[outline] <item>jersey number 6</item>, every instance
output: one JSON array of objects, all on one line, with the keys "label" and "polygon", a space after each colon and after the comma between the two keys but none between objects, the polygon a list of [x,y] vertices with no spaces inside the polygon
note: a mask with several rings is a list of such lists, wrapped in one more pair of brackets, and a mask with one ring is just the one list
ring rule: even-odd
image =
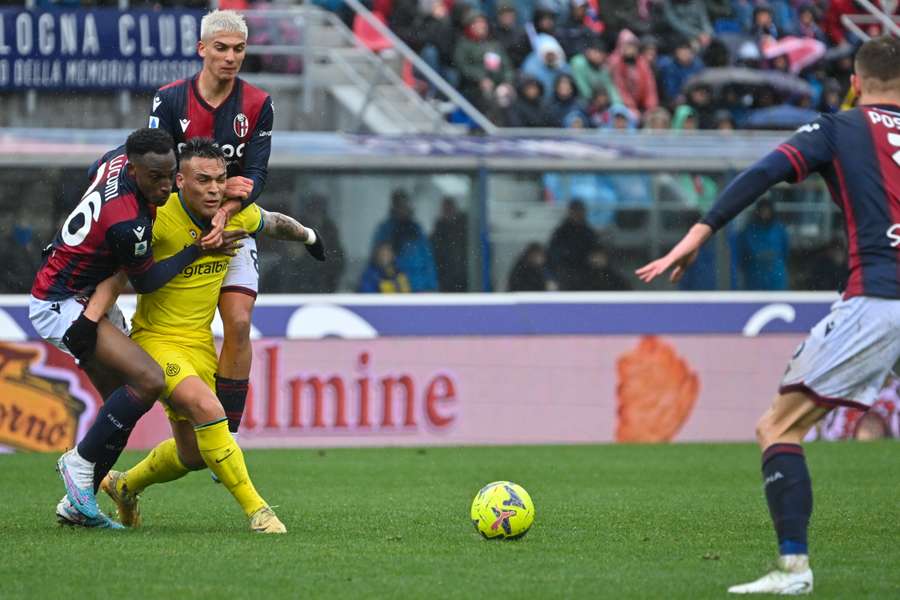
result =
[{"label": "jersey number 6", "polygon": [[77,246],[83,242],[89,233],[93,224],[99,220],[103,200],[100,192],[95,189],[105,174],[107,163],[102,163],[99,168],[93,182],[79,203],[70,214],[63,225],[61,233],[63,242],[71,247]]}]

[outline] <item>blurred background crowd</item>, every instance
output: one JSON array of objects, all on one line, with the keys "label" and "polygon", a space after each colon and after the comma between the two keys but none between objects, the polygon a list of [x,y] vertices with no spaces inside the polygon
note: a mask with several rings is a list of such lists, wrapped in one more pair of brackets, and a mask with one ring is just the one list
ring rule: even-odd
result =
[{"label": "blurred background crowd", "polygon": [[[850,0],[365,0],[362,4],[495,125],[567,140],[607,136],[624,146],[628,139],[693,140],[707,131],[723,144],[742,144],[751,135],[744,130],[789,130],[853,103],[849,87],[853,53],[862,36],[881,35],[887,27]],[[557,171],[551,161],[546,169],[492,171],[484,175],[447,171],[439,160],[419,174],[382,169],[340,172],[304,167],[274,167],[262,201],[264,207],[292,214],[321,231],[329,246],[329,262],[314,267],[299,247],[261,240],[262,290],[283,293],[628,290],[637,286],[631,270],[663,250],[710,207],[737,168],[711,167],[699,172],[661,165],[648,169]],[[845,277],[843,232],[823,183],[813,177],[802,186],[777,188],[704,250],[679,287],[690,290],[836,290]],[[0,256],[13,258],[0,274],[0,293],[27,293],[44,245],[82,193],[82,171],[68,166],[57,169],[6,168],[0,174],[0,202],[13,217],[0,221]],[[298,46],[306,32],[297,20],[261,16],[295,4],[222,0],[219,7],[249,9],[250,45]],[[478,133],[478,126],[419,70],[405,64],[402,81],[452,122]],[[389,52],[392,43],[340,0],[307,1],[338,16],[358,43],[376,54]],[[305,70],[303,55],[249,54],[243,72],[271,76],[258,84],[268,90],[274,74],[293,84]],[[305,128],[288,121],[302,114],[279,100],[275,133]],[[208,8],[208,2],[130,2],[134,9]],[[118,7],[118,2],[39,1],[37,8]],[[900,22],[900,1],[872,0],[890,21]],[[131,110],[143,120],[147,106],[137,99]],[[0,94],[12,107],[21,90]]]},{"label": "blurred background crowd", "polygon": [[[822,112],[837,111],[848,91],[855,37],[841,18],[855,15],[868,34],[880,34],[882,27],[850,0],[500,0],[374,0],[368,3],[376,16],[498,126],[514,127],[692,129],[791,128]],[[357,16],[343,8],[340,1],[316,0],[318,4],[343,13],[359,35],[376,48],[380,42]],[[874,2],[889,15],[900,11],[896,0]],[[424,95],[437,93],[423,80],[415,80]]]}]

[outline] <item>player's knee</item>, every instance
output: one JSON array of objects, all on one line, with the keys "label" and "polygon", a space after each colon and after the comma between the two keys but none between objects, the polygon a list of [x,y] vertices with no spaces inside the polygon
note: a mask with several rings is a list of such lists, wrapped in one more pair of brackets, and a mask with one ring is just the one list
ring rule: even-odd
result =
[{"label": "player's knee", "polygon": [[777,437],[774,420],[771,415],[767,412],[757,422],[755,430],[756,438],[760,447],[764,449],[774,443]]},{"label": "player's knee", "polygon": [[179,397],[178,401],[173,403],[178,411],[189,419],[193,425],[200,425],[212,422],[225,417],[224,411],[215,395],[211,393],[212,392]]},{"label": "player's knee", "polygon": [[241,345],[249,344],[252,320],[250,311],[238,310],[231,313],[228,317],[223,319],[224,331],[225,338],[228,343],[240,346]]},{"label": "player's knee", "polygon": [[142,400],[148,403],[152,403],[162,396],[165,390],[165,380],[162,371],[156,364],[152,364],[140,369],[131,383],[131,386]]}]

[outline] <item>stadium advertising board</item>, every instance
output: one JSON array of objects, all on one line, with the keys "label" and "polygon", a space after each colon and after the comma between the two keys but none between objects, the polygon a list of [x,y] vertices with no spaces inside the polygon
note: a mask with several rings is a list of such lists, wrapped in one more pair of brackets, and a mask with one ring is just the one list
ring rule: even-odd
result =
[{"label": "stadium advertising board", "polygon": [[[671,295],[575,296],[486,295],[452,300],[440,298],[262,297],[254,318],[254,356],[250,396],[242,427],[242,445],[249,447],[297,447],[752,440],[755,420],[769,404],[788,358],[805,336],[805,330],[829,310],[824,297],[789,296],[773,302],[737,296],[729,300],[673,301]],[[27,450],[58,450],[72,445],[80,431],[93,419],[100,401],[84,375],[65,354],[33,338],[24,297],[0,305],[0,445]],[[139,424],[131,439],[132,447],[149,448],[170,435],[164,414],[157,407]],[[855,435],[860,416],[841,410],[815,436],[836,438]],[[875,409],[892,435],[900,428],[895,381]],[[133,311],[133,299],[123,299],[125,312]]]},{"label": "stadium advertising board", "polygon": [[196,54],[196,45],[199,38],[201,11],[184,10],[122,11],[112,9],[28,10],[21,8],[0,9],[0,90],[78,90],[155,89],[168,82],[191,75],[199,70],[201,63]]}]

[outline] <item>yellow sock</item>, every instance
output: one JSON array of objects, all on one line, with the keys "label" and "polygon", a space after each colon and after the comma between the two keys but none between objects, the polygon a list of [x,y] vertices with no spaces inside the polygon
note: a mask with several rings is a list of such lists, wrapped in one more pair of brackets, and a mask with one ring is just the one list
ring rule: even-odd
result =
[{"label": "yellow sock", "polygon": [[153,484],[164,483],[178,479],[190,472],[182,463],[178,455],[176,443],[174,438],[169,438],[158,445],[139,463],[125,473],[125,481],[130,491],[134,493],[139,493],[147,487]]},{"label": "yellow sock", "polygon": [[255,489],[249,477],[242,452],[229,431],[227,419],[223,418],[219,421],[210,424],[194,427],[199,450],[205,462],[234,497],[248,517],[267,504]]}]

